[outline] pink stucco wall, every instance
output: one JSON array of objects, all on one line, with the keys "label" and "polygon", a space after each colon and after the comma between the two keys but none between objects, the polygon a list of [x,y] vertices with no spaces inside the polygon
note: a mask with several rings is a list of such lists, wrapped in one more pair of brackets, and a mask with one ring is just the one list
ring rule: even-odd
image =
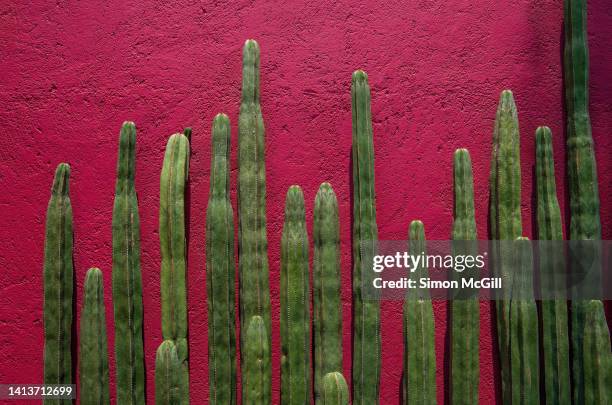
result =
[{"label": "pink stucco wall", "polygon": [[[406,238],[409,221],[423,219],[429,239],[448,239],[452,220],[452,152],[459,147],[469,147],[473,158],[479,238],[486,239],[490,140],[498,95],[504,87],[514,90],[521,123],[524,230],[532,238],[533,132],[538,125],[548,124],[553,130],[560,201],[566,213],[561,63],[562,1],[554,0],[501,2],[493,0],[439,0],[358,2],[329,0],[212,2],[208,1],[7,1],[0,4],[0,185],[0,383],[39,383],[42,379],[42,267],[45,212],[54,168],[62,160],[72,165],[71,197],[74,211],[76,296],[80,313],[83,278],[88,267],[96,265],[104,271],[111,361],[114,366],[111,288],[111,224],[118,132],[123,120],[134,120],[138,126],[136,183],[140,205],[148,403],[153,401],[154,352],[160,341],[158,202],[160,169],[167,136],[188,125],[193,126],[189,244],[189,300],[192,404],[207,403],[208,389],[204,236],[209,169],[211,120],[217,112],[227,112],[232,120],[232,199],[235,204],[237,123],[241,76],[241,46],[247,37],[260,42],[262,107],[267,128],[268,229],[273,320],[274,403],[279,397],[279,249],[285,191],[292,183],[303,186],[311,230],[313,201],[319,183],[330,180],[339,196],[341,218],[345,349],[344,374],[350,377],[350,188],[349,165],[351,138],[350,79],[352,71],[361,67],[370,74],[375,141],[377,206],[381,239]],[[607,0],[589,1],[589,29],[591,49],[591,112],[598,159],[604,238],[612,238],[612,54],[612,11]],[[402,357],[401,302],[384,302],[381,404],[398,404]],[[496,390],[490,305],[482,302],[480,399],[483,404],[494,403]],[[445,399],[446,303],[435,303],[439,401]]]}]

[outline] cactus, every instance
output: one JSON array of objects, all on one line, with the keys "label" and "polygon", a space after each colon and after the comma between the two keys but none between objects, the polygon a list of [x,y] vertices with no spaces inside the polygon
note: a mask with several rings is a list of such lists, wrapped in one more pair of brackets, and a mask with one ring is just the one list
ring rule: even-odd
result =
[{"label": "cactus", "polygon": [[612,399],[612,358],[610,354],[610,347],[609,332],[604,309],[602,302],[598,300],[591,300],[586,305],[586,319],[584,332],[584,380],[585,404],[595,404],[600,405],[609,404]]},{"label": "cactus", "polygon": [[281,313],[280,325],[281,333],[281,403],[290,405],[310,403],[310,310],[308,237],[305,222],[305,213],[303,192],[299,186],[291,186],[287,192],[285,210],[285,220],[283,228],[281,243],[281,295],[280,299]]},{"label": "cactus", "polygon": [[328,373],[324,376],[321,382],[321,405],[349,405],[349,393],[347,384],[342,374],[336,371]]},{"label": "cactus", "polygon": [[[266,226],[266,189],[265,166],[265,130],[260,105],[259,73],[260,53],[258,43],[253,40],[246,40],[243,50],[243,73],[242,94],[238,126],[239,132],[239,143],[238,158],[239,168],[238,191],[239,226],[240,317],[241,321],[241,349],[245,351],[244,340],[249,320],[255,315],[261,316],[264,323],[268,346],[271,338],[269,279]],[[271,381],[271,348],[269,345],[265,352],[267,357],[262,364],[263,371],[266,375],[265,381]],[[271,394],[271,385],[265,397],[269,398]]]},{"label": "cactus", "polygon": [[97,268],[90,268],[87,273],[85,279],[83,303],[80,324],[80,404],[85,405],[109,405],[109,370],[104,299],[103,277],[102,272]]},{"label": "cactus", "polygon": [[313,231],[314,248],[313,269],[313,288],[314,368],[314,386],[316,403],[321,403],[323,392],[323,378],[329,373],[342,369],[342,308],[341,304],[340,247],[338,204],[336,196],[330,184],[324,182],[320,187],[315,199]]},{"label": "cactus", "polygon": [[210,190],[206,218],[206,253],[208,318],[209,370],[210,391],[209,400],[211,404],[236,405],[236,349],[234,301],[235,287],[234,227],[233,218],[233,210],[230,200],[230,169],[229,165],[230,145],[230,125],[228,117],[224,114],[218,114],[214,119],[212,127],[212,150],[210,178]]},{"label": "cactus", "polygon": [[270,388],[271,383],[270,374],[266,372],[266,363],[270,355],[268,351],[270,344],[267,335],[264,321],[261,316],[253,316],[248,324],[248,328],[244,336],[245,349],[242,353],[243,375],[242,379],[243,387],[243,404],[248,405],[271,405]]},{"label": "cactus", "polygon": [[380,356],[380,302],[364,300],[362,296],[362,285],[366,284],[368,280],[362,280],[362,263],[369,263],[368,257],[362,257],[363,252],[371,249],[362,249],[362,244],[367,243],[376,244],[378,237],[376,218],[374,175],[374,162],[373,139],[370,104],[370,90],[366,73],[358,69],[352,76],[352,141],[353,207],[353,306],[354,313],[353,342],[353,403],[358,404],[379,404]]},{"label": "cactus", "polygon": [[[404,378],[403,383],[404,403],[421,405],[437,403],[436,396],[436,364],[434,318],[432,305],[429,295],[429,291],[424,289],[409,290],[404,306]],[[426,244],[424,228],[422,221],[411,221],[409,234],[410,240],[410,250],[414,255],[426,254]],[[427,267],[420,266],[412,273],[411,278],[417,280],[423,277],[428,277]]]},{"label": "cactus", "polygon": [[187,270],[185,224],[185,191],[188,178],[189,164],[189,138],[184,134],[178,133],[171,136],[167,143],[160,179],[159,233],[161,250],[161,271],[162,335],[165,340],[174,340],[181,368],[179,380],[181,400],[184,405],[189,404],[188,331],[186,275]]},{"label": "cactus", "polygon": [[142,294],[142,285],[140,265],[140,229],[137,198],[134,185],[136,128],[132,122],[125,122],[121,130],[112,226],[113,248],[112,260],[113,266],[112,277],[115,329],[115,336],[121,337],[115,340],[115,352],[117,375],[117,402],[123,405],[145,405],[144,381],[145,377],[144,364],[142,327],[143,319]]},{"label": "cactus", "polygon": [[[71,345],[72,323],[73,269],[72,255],[73,251],[73,236],[72,211],[69,193],[70,166],[61,162],[57,167],[55,174],[47,210],[44,256],[44,371],[44,384],[72,384],[72,362]],[[70,404],[72,400],[44,400],[44,404]]]},{"label": "cactus", "polygon": [[[571,404],[569,357],[569,344],[567,335],[568,327],[567,304],[565,300],[557,299],[551,300],[543,298],[541,305],[544,372],[543,374],[546,402],[552,404]],[[537,220],[538,240],[563,240],[560,206],[557,199],[551,132],[548,127],[539,127],[536,131],[536,180]],[[549,245],[544,243],[539,247],[542,291],[551,291],[555,292],[564,291],[565,280],[560,277],[564,265],[563,258],[550,249]]]},{"label": "cactus", "polygon": [[[512,241],[521,236],[522,232],[522,226],[520,206],[521,200],[521,186],[519,132],[517,109],[511,91],[505,89],[501,94],[494,127],[490,182],[490,219],[491,239],[498,240]],[[499,350],[502,386],[502,400],[504,404],[509,404],[511,400],[511,383],[509,325],[509,303],[506,296],[496,301],[497,334]],[[507,252],[497,251],[495,244],[491,253],[491,262],[502,281],[505,291],[511,291],[512,283],[508,270],[511,266],[512,255]]]},{"label": "cactus", "polygon": [[[479,309],[479,303],[477,297],[456,297],[450,303],[451,318],[450,333],[450,391],[451,403],[456,405],[463,404],[478,404],[479,368],[479,334],[480,330]],[[477,249],[476,242],[465,242],[478,240],[475,217],[472,166],[469,152],[465,149],[458,149],[454,155],[454,216],[452,237],[455,242],[453,248],[457,248],[456,254],[474,254]],[[464,276],[460,273],[453,272],[453,276],[460,274],[467,279],[475,275]]]},{"label": "cactus", "polygon": [[178,356],[177,348],[172,340],[166,340],[157,348],[155,363],[155,401],[156,405],[177,405],[182,404],[181,398],[182,398],[180,383],[181,373],[181,363]]}]

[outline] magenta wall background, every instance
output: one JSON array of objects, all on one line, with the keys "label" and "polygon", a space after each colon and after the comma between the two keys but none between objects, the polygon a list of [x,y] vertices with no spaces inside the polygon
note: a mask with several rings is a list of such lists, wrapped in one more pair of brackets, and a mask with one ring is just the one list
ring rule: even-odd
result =
[{"label": "magenta wall background", "polygon": [[[424,0],[408,2],[371,1],[366,4],[344,1],[239,1],[229,4],[206,1],[8,1],[0,5],[0,126],[1,133],[0,202],[0,383],[40,383],[42,379],[42,271],[44,220],[54,168],[62,160],[72,164],[71,194],[74,213],[76,297],[80,308],[84,275],[89,266],[98,266],[104,271],[112,376],[114,369],[111,287],[111,222],[118,133],[123,120],[134,120],[138,126],[136,183],[140,205],[148,403],[153,401],[154,355],[160,339],[158,206],[159,175],[167,137],[187,125],[193,126],[189,244],[189,282],[191,397],[194,404],[207,403],[208,389],[204,236],[209,169],[211,120],[217,112],[227,112],[232,120],[232,199],[235,204],[237,123],[241,76],[241,47],[246,38],[256,38],[261,46],[262,107],[267,128],[268,229],[273,317],[274,403],[279,399],[279,249],[285,191],[291,183],[304,188],[310,231],[314,196],[321,181],[331,181],[339,197],[341,217],[345,351],[344,374],[350,377],[350,182],[349,165],[351,138],[350,81],[352,71],[360,67],[368,71],[372,88],[378,219],[381,239],[406,238],[409,221],[423,219],[429,239],[449,239],[452,217],[452,152],[462,146],[472,152],[479,237],[486,240],[490,141],[498,95],[504,87],[514,90],[522,132],[523,215],[525,234],[532,238],[532,175],[535,127],[546,123],[553,129],[560,203],[566,208],[561,69],[562,1],[550,0],[505,2]],[[589,31],[591,50],[591,112],[598,159],[604,238],[612,238],[612,79],[612,11],[607,0],[589,1]],[[383,343],[381,404],[398,404],[402,357],[401,302],[384,302],[382,320]],[[480,402],[493,403],[495,395],[492,329],[489,303],[482,303]],[[446,303],[435,303],[438,364],[438,400],[444,400]]]}]

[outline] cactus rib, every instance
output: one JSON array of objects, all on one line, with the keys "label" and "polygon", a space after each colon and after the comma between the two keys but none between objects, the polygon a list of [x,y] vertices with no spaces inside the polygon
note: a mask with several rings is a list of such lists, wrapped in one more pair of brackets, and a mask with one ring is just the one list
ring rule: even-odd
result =
[{"label": "cactus rib", "polygon": [[245,349],[243,357],[243,393],[244,391],[243,402],[246,405],[267,405],[271,403],[270,388],[271,381],[269,375],[264,369],[269,354],[268,349],[270,344],[267,336],[264,322],[262,316],[253,316],[248,324],[247,330],[244,335],[245,339]]},{"label": "cactus rib", "polygon": [[172,340],[166,340],[157,348],[155,363],[155,401],[156,405],[177,405],[181,404],[180,382],[181,364],[177,352],[177,348]]}]

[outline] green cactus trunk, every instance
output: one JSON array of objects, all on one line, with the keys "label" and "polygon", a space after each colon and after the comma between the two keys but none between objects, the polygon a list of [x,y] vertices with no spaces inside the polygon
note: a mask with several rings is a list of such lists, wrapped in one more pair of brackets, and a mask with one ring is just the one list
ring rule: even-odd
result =
[{"label": "green cactus trunk", "polygon": [[[451,321],[450,330],[450,391],[451,403],[457,405],[463,404],[468,405],[478,404],[479,370],[479,344],[480,326],[478,297],[459,296],[450,302]],[[467,149],[458,149],[454,155],[454,216],[452,237],[455,242],[453,248],[455,254],[463,255],[468,254],[472,255],[477,254],[477,246],[475,242],[478,238],[475,217],[472,168],[471,159]],[[466,279],[477,278],[477,274],[466,274],[469,270],[459,273],[453,272],[453,276]]]},{"label": "green cactus trunk", "polygon": [[208,316],[208,350],[210,393],[209,398],[210,404],[230,405],[236,404],[236,350],[234,297],[235,291],[234,223],[232,206],[230,200],[230,125],[228,117],[224,114],[218,114],[214,119],[212,127],[212,150],[210,178],[210,190],[206,218],[206,241]]},{"label": "green cactus trunk", "polygon": [[242,362],[243,366],[242,371],[243,395],[242,401],[244,405],[267,405],[271,403],[270,390],[271,381],[268,373],[266,373],[264,368],[268,358],[270,355],[268,351],[270,343],[266,333],[265,323],[261,316],[253,316],[248,324],[248,327],[244,337],[245,348],[242,357]]},{"label": "green cactus trunk", "polygon": [[[490,221],[491,239],[495,240],[512,241],[521,236],[522,232],[522,226],[520,206],[521,202],[521,181],[519,135],[518,115],[511,90],[506,90],[501,93],[494,126],[490,182]],[[497,335],[500,363],[502,386],[502,400],[505,405],[511,404],[511,388],[510,343],[509,339],[510,327],[510,307],[508,299],[499,298],[496,303]],[[493,245],[491,260],[495,271],[502,281],[505,291],[512,291],[512,279],[508,269],[512,268],[512,252],[497,251],[497,246]]]},{"label": "green cactus trunk", "polygon": [[[73,234],[72,209],[69,194],[69,186],[70,168],[68,164],[60,163],[57,167],[55,174],[47,210],[44,256],[44,336],[45,340],[44,353],[44,384],[72,384],[72,358],[71,347],[72,325],[73,269]],[[49,399],[44,401],[45,405],[71,404],[70,400]]]},{"label": "green cactus trunk", "polygon": [[[271,382],[271,350],[269,337],[271,336],[269,278],[266,226],[266,187],[265,164],[265,129],[260,104],[259,68],[260,60],[259,46],[255,40],[247,40],[243,49],[243,71],[242,94],[238,126],[239,136],[238,162],[239,166],[238,193],[239,227],[240,317],[241,321],[241,350],[245,350],[245,335],[249,321],[255,315],[261,316],[264,322],[267,345],[266,356],[260,370],[266,375],[261,377],[262,381]],[[264,396],[269,399],[271,394],[271,385]],[[243,398],[247,394],[243,389]]]},{"label": "green cactus trunk", "polygon": [[370,405],[379,403],[380,358],[380,302],[364,300],[362,296],[362,284],[369,280],[362,280],[362,263],[370,262],[369,258],[362,257],[362,253],[373,249],[362,249],[362,243],[376,244],[378,237],[375,201],[373,137],[370,103],[370,90],[366,73],[358,69],[352,76],[352,148],[353,202],[353,308],[354,314],[353,331],[353,402],[357,405]]},{"label": "green cactus trunk", "polygon": [[609,404],[612,399],[612,357],[610,354],[610,348],[609,331],[602,302],[598,300],[592,300],[586,304],[586,319],[584,333],[584,380],[585,404],[591,404],[602,405]]},{"label": "green cactus trunk", "polygon": [[[541,303],[542,332],[544,371],[543,375],[545,391],[546,403],[563,405],[571,403],[567,304],[564,299],[543,299]],[[536,186],[538,239],[559,241],[563,239],[560,207],[557,199],[551,130],[547,127],[539,127],[536,131]],[[539,248],[539,265],[541,277],[542,292],[549,291],[560,293],[564,291],[565,279],[560,276],[565,260],[552,250],[550,245],[542,243]]]},{"label": "green cactus trunk", "polygon": [[182,397],[180,384],[181,372],[181,363],[178,356],[178,352],[176,346],[172,340],[165,340],[158,348],[156,353],[155,368],[155,405],[182,405]]},{"label": "green cactus trunk", "polygon": [[115,195],[112,225],[113,247],[112,261],[113,265],[112,278],[115,328],[115,352],[117,376],[117,402],[123,405],[145,405],[144,381],[145,377],[144,364],[142,327],[143,319],[141,270],[140,265],[140,229],[137,198],[134,184],[135,170],[136,127],[132,122],[125,122],[121,130]]},{"label": "green cactus trunk", "polygon": [[320,403],[323,405],[349,405],[349,393],[347,384],[343,376],[340,372],[329,372],[323,378],[321,384],[321,396]]},{"label": "green cactus trunk", "polygon": [[[436,366],[435,343],[435,330],[433,309],[428,290],[420,289],[408,290],[403,310],[404,344],[404,373],[403,386],[404,404],[431,405],[437,403],[436,394]],[[426,254],[426,243],[424,227],[421,221],[416,220],[411,222],[409,234],[410,240],[410,252],[415,255]],[[424,277],[428,277],[428,268],[421,266],[412,273],[411,278],[417,280]]]},{"label": "green cactus trunk", "polygon": [[82,312],[80,322],[80,403],[84,405],[109,405],[109,371],[106,326],[103,281],[102,272],[97,268],[91,268],[87,272],[85,280]]},{"label": "green cactus trunk", "polygon": [[287,405],[310,404],[310,398],[310,299],[309,276],[309,243],[306,229],[304,199],[300,186],[291,186],[287,193],[285,209],[285,219],[281,242],[281,295],[280,299],[281,309],[280,327],[281,331],[281,403]]},{"label": "green cactus trunk", "polygon": [[341,294],[340,243],[338,205],[336,196],[330,184],[324,182],[320,187],[315,199],[313,227],[314,252],[313,265],[313,294],[314,306],[313,310],[314,340],[314,379],[315,401],[318,405],[322,402],[323,388],[323,378],[329,373],[342,370],[342,317]]},{"label": "green cactus trunk", "polygon": [[159,233],[161,250],[161,267],[162,335],[165,340],[172,340],[175,344],[179,360],[181,364],[179,380],[180,392],[182,404],[187,405],[189,401],[188,331],[187,300],[186,275],[187,271],[185,223],[185,192],[188,178],[190,145],[188,137],[182,133],[178,133],[171,136],[167,143],[160,179]]}]

